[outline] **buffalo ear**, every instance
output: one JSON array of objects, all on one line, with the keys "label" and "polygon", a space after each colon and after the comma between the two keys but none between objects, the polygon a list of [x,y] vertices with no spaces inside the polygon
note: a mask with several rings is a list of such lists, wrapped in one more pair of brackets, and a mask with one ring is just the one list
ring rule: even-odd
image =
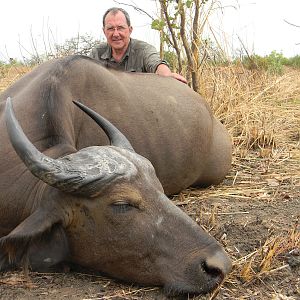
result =
[{"label": "buffalo ear", "polygon": [[49,212],[42,209],[38,209],[28,217],[7,235],[0,239],[0,270],[8,267],[12,265],[25,267],[26,270],[29,264],[35,271],[45,271],[66,258],[68,254],[68,244],[66,235],[63,226],[61,225],[62,221],[61,217],[52,212],[52,214]]}]

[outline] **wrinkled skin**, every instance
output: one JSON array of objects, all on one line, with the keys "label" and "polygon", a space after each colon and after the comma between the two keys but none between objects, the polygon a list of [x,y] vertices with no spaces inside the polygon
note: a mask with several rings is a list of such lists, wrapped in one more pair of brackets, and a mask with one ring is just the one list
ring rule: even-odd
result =
[{"label": "wrinkled skin", "polygon": [[[81,137],[84,132],[90,138],[90,132],[85,131],[85,115],[70,102],[67,106],[60,107],[61,112],[71,112],[60,119],[50,119],[46,104],[32,105],[29,121],[22,109],[21,95],[13,89],[12,103],[25,134],[42,153],[42,160],[49,161],[51,166],[58,162],[54,168],[60,177],[60,168],[71,171],[72,177],[77,167],[81,168],[71,185],[63,186],[60,181],[55,182],[48,172],[40,172],[36,162],[31,163],[29,158],[34,159],[40,155],[30,155],[28,151],[19,151],[20,134],[12,141],[12,133],[8,138],[5,122],[4,106],[6,101],[1,101],[0,130],[0,183],[1,187],[0,200],[0,267],[4,269],[14,264],[18,266],[28,263],[35,271],[46,271],[63,262],[70,262],[105,273],[113,277],[140,284],[164,286],[167,292],[178,293],[204,293],[213,290],[231,269],[231,262],[220,245],[168,199],[150,161],[126,147],[119,145],[91,147],[93,143],[84,147]],[[82,184],[77,184],[82,174],[89,174],[100,178],[94,181],[88,180]],[[26,94],[28,88],[20,83],[15,85]],[[45,88],[31,95],[46,95]],[[100,129],[96,127],[92,134],[100,134]],[[95,163],[104,168],[94,168]],[[56,91],[57,82],[51,87]],[[28,98],[24,97],[25,105]],[[64,132],[68,127],[70,132]],[[110,133],[106,132],[110,139]]]}]

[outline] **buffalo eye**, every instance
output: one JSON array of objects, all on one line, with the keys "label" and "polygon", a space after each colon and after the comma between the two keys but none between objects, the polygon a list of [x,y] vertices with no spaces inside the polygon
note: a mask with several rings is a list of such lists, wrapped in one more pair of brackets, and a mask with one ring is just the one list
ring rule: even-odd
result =
[{"label": "buffalo eye", "polygon": [[136,208],[136,207],[132,205],[132,204],[125,200],[120,200],[115,202],[110,205],[112,209],[115,213],[125,213],[131,210]]}]

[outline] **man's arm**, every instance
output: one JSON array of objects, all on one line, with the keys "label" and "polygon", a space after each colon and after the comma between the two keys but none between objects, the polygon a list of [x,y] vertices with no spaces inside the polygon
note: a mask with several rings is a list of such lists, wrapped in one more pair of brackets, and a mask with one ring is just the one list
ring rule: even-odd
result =
[{"label": "man's arm", "polygon": [[144,42],[139,41],[143,47],[143,55],[144,69],[148,72],[152,72],[162,76],[171,77],[172,77],[184,83],[187,83],[187,81],[184,77],[179,74],[171,72],[171,71],[166,61],[162,60],[159,55],[155,47],[154,46]]},{"label": "man's arm", "polygon": [[181,75],[177,73],[172,73],[168,66],[165,64],[159,64],[157,68],[155,73],[162,76],[172,77],[182,82],[187,84],[187,80]]}]

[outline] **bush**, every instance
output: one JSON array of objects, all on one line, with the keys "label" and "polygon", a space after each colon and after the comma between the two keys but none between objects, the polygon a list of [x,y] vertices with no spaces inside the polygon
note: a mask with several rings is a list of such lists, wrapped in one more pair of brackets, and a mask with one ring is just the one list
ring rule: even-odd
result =
[{"label": "bush", "polygon": [[245,56],[241,58],[241,61],[245,68],[249,69],[250,70],[258,69],[259,70],[266,70],[267,68],[267,59],[258,55],[255,54],[250,56]]},{"label": "bush", "polygon": [[269,72],[270,74],[281,75],[283,72],[284,66],[289,66],[297,68],[300,68],[300,56],[298,55],[294,57],[290,58],[286,58],[282,53],[279,53],[275,51],[273,51],[268,55],[263,57],[255,54],[250,56],[245,56],[240,59],[244,67],[250,70],[256,69],[261,70],[265,70]]},{"label": "bush", "polygon": [[283,65],[287,63],[287,59],[284,57],[282,53],[279,53],[275,51],[272,51],[271,54],[266,57],[267,65],[267,71],[272,74],[274,74],[281,75],[283,72]]},{"label": "bush", "polygon": [[282,53],[280,53],[273,51],[268,55],[263,57],[255,54],[248,56],[244,56],[240,59],[236,59],[235,62],[241,62],[246,69],[251,70],[264,70],[271,74],[276,75],[282,75],[284,66],[287,66],[295,68],[300,68],[300,54],[293,57],[289,58],[284,57]]},{"label": "bush", "polygon": [[289,59],[288,60],[286,64],[288,66],[290,66],[296,68],[300,68],[300,55],[297,55]]}]

